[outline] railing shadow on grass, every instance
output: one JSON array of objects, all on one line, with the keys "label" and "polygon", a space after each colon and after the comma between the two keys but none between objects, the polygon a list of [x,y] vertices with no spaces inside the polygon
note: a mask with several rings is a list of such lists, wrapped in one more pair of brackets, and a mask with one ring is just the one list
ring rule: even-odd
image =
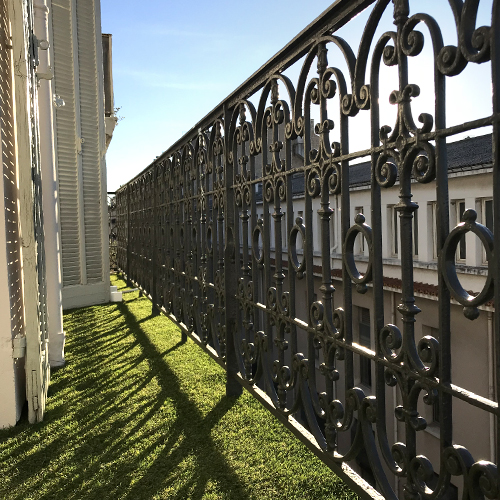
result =
[{"label": "railing shadow on grass", "polygon": [[[146,474],[135,484],[133,488],[125,498],[135,500],[140,494],[142,486],[156,480],[167,471],[172,472],[185,458],[194,453],[198,462],[198,475],[191,481],[186,483],[171,500],[189,498],[197,500],[203,497],[206,485],[212,475],[220,475],[231,478],[233,494],[237,498],[244,500],[249,498],[244,486],[217,449],[210,436],[210,431],[215,425],[235,404],[236,398],[223,396],[204,418],[196,407],[181,389],[177,377],[162,357],[171,352],[182,345],[182,341],[160,354],[142,328],[136,324],[133,333],[138,340],[145,355],[150,362],[150,369],[158,378],[161,389],[159,400],[165,400],[171,398],[178,402],[177,425],[161,454],[149,468]],[[122,303],[117,307],[129,323],[136,322],[135,316],[131,313],[126,304]],[[173,451],[173,447],[183,432],[185,437],[180,446]],[[167,485],[175,480],[175,475],[168,480]],[[194,428],[197,432],[193,433]]]},{"label": "railing shadow on grass", "polygon": [[[223,396],[206,415],[202,415],[196,405],[182,389],[178,378],[163,357],[180,347],[181,342],[160,353],[140,325],[152,318],[137,319],[125,303],[118,305],[119,315],[111,315],[109,322],[99,321],[96,315],[97,308],[89,308],[77,313],[76,321],[84,323],[87,329],[78,328],[78,338],[68,346],[69,363],[65,374],[55,380],[49,390],[52,400],[58,399],[63,401],[49,409],[44,422],[39,425],[28,427],[22,424],[4,435],[19,441],[11,450],[4,448],[3,461],[15,456],[26,455],[16,464],[17,470],[10,480],[8,498],[23,500],[37,478],[55,463],[63,461],[61,469],[45,478],[43,492],[39,498],[50,499],[59,498],[67,492],[79,492],[85,498],[113,498],[122,497],[136,470],[147,462],[147,470],[130,488],[124,499],[134,499],[154,496],[177,481],[183,482],[169,498],[174,499],[202,499],[208,481],[218,483],[223,477],[228,498],[249,499],[246,488],[211,439],[210,431],[233,406],[237,400]],[[167,401],[175,401],[174,421],[159,424],[156,436],[131,457],[123,458],[126,454]],[[154,398],[143,399],[133,412],[123,415],[120,409],[129,395],[136,394],[151,382],[155,377],[160,390]],[[109,363],[109,356],[94,354],[100,349],[114,349],[113,343],[121,347],[120,352],[123,358],[119,372],[93,376],[102,371],[102,363]],[[191,457],[197,461],[196,474],[187,480],[176,473],[183,461]],[[149,368],[141,380],[134,379],[130,372],[142,361],[147,361]],[[112,469],[105,480],[99,477],[104,466]],[[70,371],[76,364],[85,366],[83,371]],[[131,336],[127,348],[119,344]],[[129,353],[140,347],[139,357]],[[69,392],[69,401],[64,398],[65,394]],[[84,348],[93,344],[93,349]]]}]

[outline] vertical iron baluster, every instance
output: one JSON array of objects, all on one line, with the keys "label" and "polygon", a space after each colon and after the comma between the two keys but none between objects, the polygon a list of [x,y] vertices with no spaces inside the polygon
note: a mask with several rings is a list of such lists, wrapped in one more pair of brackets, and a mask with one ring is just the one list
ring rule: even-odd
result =
[{"label": "vertical iron baluster", "polygon": [[[493,165],[493,227],[494,245],[497,255],[500,248],[500,139],[500,20],[500,2],[495,0],[493,4],[492,16],[491,47],[493,119],[492,155]],[[496,401],[500,403],[500,314],[494,313],[495,376]],[[499,305],[500,269],[500,260],[497,256],[494,263],[495,307]],[[495,458],[498,462],[500,455],[500,413],[497,411],[496,420],[496,451]]]},{"label": "vertical iron baluster", "polygon": [[232,145],[229,139],[230,117],[230,112],[225,105],[224,112],[225,141],[224,157],[224,217],[225,222],[224,229],[224,259],[225,263],[224,270],[224,295],[226,338],[226,396],[239,396],[242,392],[242,387],[236,378],[239,371],[235,339],[239,337],[238,333],[237,314],[238,307],[237,294],[238,274],[240,256],[239,241],[235,239],[235,226],[240,223],[237,218],[233,186],[236,155],[232,157],[233,161],[229,161],[229,155]]}]

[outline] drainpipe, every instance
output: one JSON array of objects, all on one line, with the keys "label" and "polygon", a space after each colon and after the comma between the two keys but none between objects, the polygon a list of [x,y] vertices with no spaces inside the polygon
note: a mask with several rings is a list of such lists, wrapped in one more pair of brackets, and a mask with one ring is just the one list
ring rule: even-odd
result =
[{"label": "drainpipe", "polygon": [[49,342],[49,360],[51,367],[63,366],[65,363],[64,352],[65,334],[63,330],[62,305],[61,241],[60,234],[58,196],[56,165],[53,102],[52,80],[53,76],[49,45],[50,40],[49,27],[49,11],[46,0],[34,0],[35,34],[38,40],[39,63],[37,70],[40,135],[40,155],[42,175],[42,201],[44,221],[46,276]]},{"label": "drainpipe", "polygon": [[[491,401],[494,401],[495,397],[494,376],[494,353],[493,326],[493,313],[488,311],[487,316],[488,351],[488,396]],[[494,414],[491,412],[489,416],[490,420],[490,459],[492,463],[495,463],[495,421]]]}]

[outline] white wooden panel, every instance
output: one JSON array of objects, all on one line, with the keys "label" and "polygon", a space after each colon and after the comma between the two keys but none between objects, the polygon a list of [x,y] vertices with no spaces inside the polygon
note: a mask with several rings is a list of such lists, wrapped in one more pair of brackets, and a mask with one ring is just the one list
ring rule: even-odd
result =
[{"label": "white wooden panel", "polygon": [[80,284],[82,280],[81,264],[82,266],[79,195],[77,114],[76,110],[77,100],[75,93],[75,75],[73,19],[72,4],[71,0],[52,0],[52,15],[54,54],[55,92],[65,101],[65,106],[57,108],[56,115],[57,158],[62,250],[63,286]]}]

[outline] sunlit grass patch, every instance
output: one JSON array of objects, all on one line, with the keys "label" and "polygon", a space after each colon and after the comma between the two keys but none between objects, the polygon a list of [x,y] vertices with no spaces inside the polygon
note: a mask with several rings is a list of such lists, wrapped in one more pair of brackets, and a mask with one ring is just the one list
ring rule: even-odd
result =
[{"label": "sunlit grass patch", "polygon": [[[124,295],[124,303],[90,307],[67,312],[64,318],[67,335],[66,366],[52,373],[46,417],[43,423],[31,426],[23,419],[15,428],[0,431],[0,498],[8,500],[45,499],[205,499],[347,499],[356,497],[341,481],[282,426],[246,392],[238,399],[225,397],[225,375],[222,369],[191,341],[181,345],[179,329],[163,316],[151,317],[151,303],[136,292]],[[125,288],[124,282],[111,277],[120,290]]]}]

